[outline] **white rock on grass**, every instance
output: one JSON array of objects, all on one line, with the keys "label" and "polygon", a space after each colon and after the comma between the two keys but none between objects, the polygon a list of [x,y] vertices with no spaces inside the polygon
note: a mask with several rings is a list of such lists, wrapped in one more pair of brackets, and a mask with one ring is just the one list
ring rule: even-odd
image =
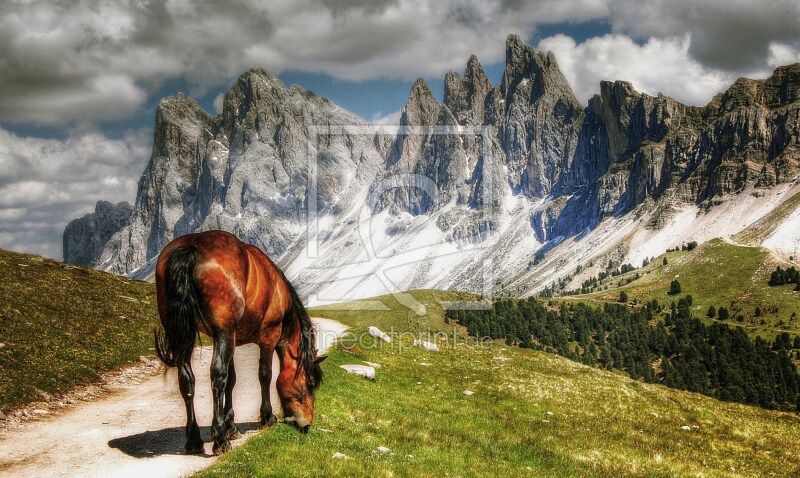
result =
[{"label": "white rock on grass", "polygon": [[424,349],[432,351],[439,351],[439,348],[437,344],[431,342],[420,340],[415,340],[414,342],[414,346],[419,346],[423,348]]},{"label": "white rock on grass", "polygon": [[351,460],[353,459],[349,456],[340,452],[337,452],[333,454],[332,458],[335,459]]},{"label": "white rock on grass", "polygon": [[369,335],[384,341],[388,343],[392,343],[392,338],[386,334],[378,328],[374,326],[369,326],[368,331]]},{"label": "white rock on grass", "polygon": [[354,364],[344,364],[339,367],[350,373],[355,374],[361,376],[370,380],[374,380],[376,375],[375,368],[370,366]]},{"label": "white rock on grass", "polygon": [[390,452],[390,449],[387,447],[383,446],[379,446],[377,449],[378,451],[382,453],[386,453]]},{"label": "white rock on grass", "polygon": [[463,394],[467,396],[471,396],[474,395],[474,392],[470,390],[467,390],[463,391]]},{"label": "white rock on grass", "polygon": [[376,370],[381,368],[381,365],[377,363],[366,361],[364,361],[364,363],[376,369]]}]

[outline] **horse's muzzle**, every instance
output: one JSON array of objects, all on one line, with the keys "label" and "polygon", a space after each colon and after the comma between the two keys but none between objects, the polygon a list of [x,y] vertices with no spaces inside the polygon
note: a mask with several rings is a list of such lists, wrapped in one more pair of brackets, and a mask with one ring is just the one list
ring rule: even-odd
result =
[{"label": "horse's muzzle", "polygon": [[311,425],[305,425],[307,426],[299,427],[298,426],[299,431],[303,434],[307,434],[309,431]]}]

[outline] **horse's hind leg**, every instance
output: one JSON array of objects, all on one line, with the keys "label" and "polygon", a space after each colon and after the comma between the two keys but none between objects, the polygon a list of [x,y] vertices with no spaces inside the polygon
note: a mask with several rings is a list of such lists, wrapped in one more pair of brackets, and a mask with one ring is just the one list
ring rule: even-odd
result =
[{"label": "horse's hind leg", "polygon": [[203,443],[198,425],[196,421],[193,402],[195,386],[195,379],[191,365],[191,358],[187,357],[178,367],[179,371],[179,386],[185,405],[187,417],[185,449],[187,453],[192,454],[203,453]]},{"label": "horse's hind leg", "polygon": [[229,364],[226,388],[225,393],[225,403],[224,407],[226,436],[229,440],[235,440],[241,437],[241,434],[238,428],[235,424],[233,407],[232,402],[232,394],[236,381],[236,375],[234,361],[232,358]]},{"label": "horse's hind leg", "polygon": [[230,443],[227,437],[225,422],[224,401],[227,388],[229,366],[232,359],[234,344],[233,338],[225,332],[219,332],[214,338],[214,347],[211,368],[211,373],[213,404],[212,435],[213,445],[213,454],[220,454],[230,450]]}]

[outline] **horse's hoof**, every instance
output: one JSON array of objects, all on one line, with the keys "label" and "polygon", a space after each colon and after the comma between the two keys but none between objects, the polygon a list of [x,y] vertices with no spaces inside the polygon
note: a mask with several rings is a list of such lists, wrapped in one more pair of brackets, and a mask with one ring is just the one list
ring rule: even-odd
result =
[{"label": "horse's hoof", "polygon": [[228,452],[232,448],[230,443],[227,439],[219,443],[214,443],[212,451],[214,455],[220,455]]},{"label": "horse's hoof", "polygon": [[202,441],[198,442],[191,442],[187,441],[185,445],[185,450],[186,454],[204,454],[204,444]]},{"label": "horse's hoof", "polygon": [[271,415],[266,421],[262,420],[261,427],[262,429],[271,427],[276,424],[277,424],[278,421],[276,416],[275,415]]},{"label": "horse's hoof", "polygon": [[235,425],[234,425],[229,428],[228,429],[226,433],[226,438],[229,440],[236,440],[242,437],[241,433]]}]

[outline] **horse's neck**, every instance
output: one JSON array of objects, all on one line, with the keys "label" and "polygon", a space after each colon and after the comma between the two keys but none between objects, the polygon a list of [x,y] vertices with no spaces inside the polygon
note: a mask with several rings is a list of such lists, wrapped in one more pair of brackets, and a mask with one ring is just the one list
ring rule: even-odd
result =
[{"label": "horse's neck", "polygon": [[293,358],[297,359],[301,340],[302,329],[299,316],[297,311],[293,309],[295,305],[291,304],[287,313],[287,317],[282,324],[281,341],[286,352],[289,352]]}]

